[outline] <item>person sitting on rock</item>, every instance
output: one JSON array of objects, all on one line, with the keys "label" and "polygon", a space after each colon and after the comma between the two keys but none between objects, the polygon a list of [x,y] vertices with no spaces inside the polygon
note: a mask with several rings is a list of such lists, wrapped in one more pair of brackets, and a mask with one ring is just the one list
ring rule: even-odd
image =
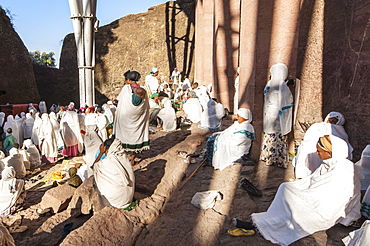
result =
[{"label": "person sitting on rock", "polygon": [[0,189],[0,217],[6,217],[14,213],[17,207],[18,207],[22,204],[24,200],[26,195],[24,191],[24,181],[20,179],[16,179],[16,172],[12,166],[8,166],[1,172]]},{"label": "person sitting on rock", "polygon": [[250,124],[252,120],[252,114],[250,110],[245,108],[240,108],[237,113],[238,120],[228,128],[222,132],[217,132],[211,135],[211,136],[207,141],[207,147],[206,154],[207,164],[212,165],[216,169],[220,169],[221,171],[225,168],[233,164],[242,157],[247,155],[251,146],[252,140],[255,140],[254,127]]},{"label": "person sitting on rock", "polygon": [[[94,177],[97,188],[102,197],[103,197],[109,202],[104,205],[110,205],[117,208],[127,208],[133,200],[133,198],[135,187],[135,177],[130,160],[130,156],[124,151],[122,144],[119,140],[110,138],[103,142],[100,147],[100,152],[93,165]],[[101,159],[104,153],[107,157]]]},{"label": "person sitting on rock", "polygon": [[[351,161],[336,153],[348,153],[348,144],[343,140],[333,135],[326,135],[318,139],[317,146],[317,154],[323,163],[310,175],[301,179],[289,182],[285,182],[280,185],[274,199],[266,212],[254,213],[251,216],[253,223],[243,223],[243,229],[249,230],[253,230],[255,226],[263,237],[273,243],[283,245],[288,245],[300,239],[316,232],[326,230],[338,223],[347,226],[357,220],[361,217],[360,188],[360,183],[357,171]],[[233,234],[233,230],[228,233]],[[237,228],[239,223],[236,223]]]}]

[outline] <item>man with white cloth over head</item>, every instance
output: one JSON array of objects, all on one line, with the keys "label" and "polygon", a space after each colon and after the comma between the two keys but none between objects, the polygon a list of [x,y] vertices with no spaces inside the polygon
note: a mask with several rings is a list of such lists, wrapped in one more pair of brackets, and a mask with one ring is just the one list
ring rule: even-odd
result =
[{"label": "man with white cloth over head", "polygon": [[[252,120],[252,114],[250,110],[245,108],[240,108],[237,113],[238,119],[235,123],[222,132],[214,133],[207,142],[207,150],[206,154],[207,160],[212,159],[212,166],[216,169],[220,169],[221,171],[225,168],[231,165],[240,158],[244,155],[247,155],[251,146],[252,140],[255,139],[253,126],[250,124]],[[214,142],[211,145],[212,137]],[[213,157],[210,157],[212,154],[213,152]]]},{"label": "man with white cloth over head", "polygon": [[[135,187],[135,178],[129,157],[122,146],[122,143],[117,139],[107,139],[101,146],[99,155],[97,158],[98,161],[93,166],[95,182],[100,193],[110,203],[104,205],[110,205],[114,207],[123,209],[130,205],[133,199]],[[108,156],[101,160],[100,159],[104,153]],[[120,99],[119,103],[121,103]]]},{"label": "man with white cloth over head", "polygon": [[281,184],[272,203],[266,212],[260,213],[255,213],[251,215],[253,222],[264,238],[274,243],[282,245],[288,245],[315,232],[328,229],[338,223],[348,226],[352,222],[357,220],[361,216],[360,211],[361,206],[360,199],[360,182],[358,178],[358,172],[351,161],[342,157],[337,158],[335,154],[341,151],[348,153],[348,147],[346,142],[339,138],[332,135],[327,135],[320,138],[317,144],[317,153],[322,161],[320,167],[312,174],[302,179],[290,182],[286,182]]}]

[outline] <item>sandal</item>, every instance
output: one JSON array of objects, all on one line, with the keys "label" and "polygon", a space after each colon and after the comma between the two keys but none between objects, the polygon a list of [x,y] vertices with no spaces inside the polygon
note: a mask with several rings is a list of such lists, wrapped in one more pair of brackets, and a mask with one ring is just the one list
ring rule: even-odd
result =
[{"label": "sandal", "polygon": [[233,236],[251,236],[255,234],[255,231],[253,230],[248,230],[241,228],[237,228],[235,229],[230,229],[226,232],[230,235]]},{"label": "sandal", "polygon": [[242,183],[241,187],[248,192],[249,195],[257,197],[262,197],[262,195],[261,191],[254,186],[251,182],[244,178],[241,182]]}]

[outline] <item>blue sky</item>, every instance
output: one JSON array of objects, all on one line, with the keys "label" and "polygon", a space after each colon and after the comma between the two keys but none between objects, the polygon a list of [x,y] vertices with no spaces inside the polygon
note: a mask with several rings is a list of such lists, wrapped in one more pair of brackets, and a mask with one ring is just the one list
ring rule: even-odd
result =
[{"label": "blue sky", "polygon": [[[73,32],[72,23],[70,19],[70,12],[68,0],[0,0],[0,4],[2,8],[10,12],[12,20],[15,30],[21,38],[29,51],[54,52],[57,65],[59,62],[60,52],[63,38],[68,34]],[[100,26],[108,24],[126,15],[146,12],[149,7],[157,5],[166,2],[166,0],[138,0],[134,1],[130,0],[97,0],[97,17],[100,22]]]}]

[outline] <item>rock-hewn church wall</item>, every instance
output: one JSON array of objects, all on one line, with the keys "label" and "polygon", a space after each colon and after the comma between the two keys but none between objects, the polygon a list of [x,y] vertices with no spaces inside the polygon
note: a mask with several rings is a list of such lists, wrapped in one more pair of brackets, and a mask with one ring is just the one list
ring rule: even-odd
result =
[{"label": "rock-hewn church wall", "polygon": [[0,104],[10,103],[11,104],[20,103],[39,102],[40,98],[37,89],[31,59],[27,50],[22,41],[14,29],[9,18],[1,7],[0,9]]}]

